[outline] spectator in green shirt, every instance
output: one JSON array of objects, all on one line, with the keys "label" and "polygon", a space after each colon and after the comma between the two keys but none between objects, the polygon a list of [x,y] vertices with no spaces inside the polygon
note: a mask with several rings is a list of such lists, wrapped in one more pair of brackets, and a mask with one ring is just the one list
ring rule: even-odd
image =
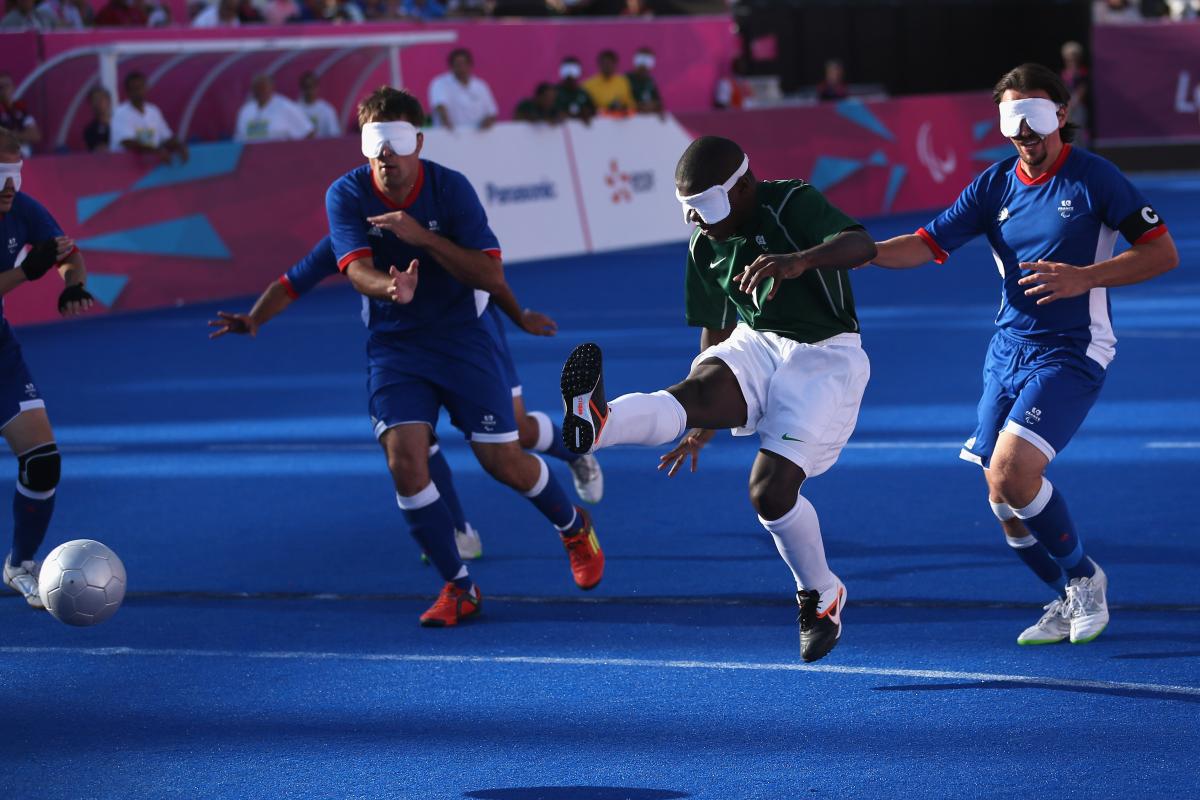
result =
[{"label": "spectator in green shirt", "polygon": [[544,122],[554,124],[561,120],[561,114],[556,105],[557,95],[556,87],[547,81],[538,84],[532,97],[524,99],[517,105],[514,116],[515,120],[536,123]]},{"label": "spectator in green shirt", "polygon": [[633,57],[634,70],[627,74],[638,113],[656,113],[661,115],[664,109],[660,93],[652,73],[655,63],[655,56],[652,49],[648,47],[640,47]]},{"label": "spectator in green shirt", "polygon": [[578,58],[569,55],[561,61],[559,73],[560,81],[556,88],[555,110],[563,117],[577,119],[589,123],[596,113],[596,107],[590,95],[582,86],[580,82],[583,72],[582,64]]}]

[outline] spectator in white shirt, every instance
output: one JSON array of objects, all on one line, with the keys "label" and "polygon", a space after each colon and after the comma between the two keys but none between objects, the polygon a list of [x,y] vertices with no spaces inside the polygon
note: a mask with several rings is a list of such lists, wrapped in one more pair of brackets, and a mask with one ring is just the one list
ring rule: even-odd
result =
[{"label": "spectator in white shirt", "polygon": [[147,89],[145,75],[135,71],[126,76],[124,86],[127,99],[116,108],[111,121],[110,148],[113,152],[125,151],[135,153],[153,155],[168,163],[174,154],[178,154],[182,163],[188,160],[188,148],[176,138],[158,107],[146,99]]},{"label": "spectator in white shirt", "polygon": [[448,61],[451,70],[438,76],[431,83],[429,89],[429,104],[437,124],[450,130],[457,128],[487,130],[496,120],[498,110],[494,97],[487,83],[473,74],[473,58],[469,50],[459,48],[451,51]]},{"label": "spectator in white shirt", "polygon": [[240,20],[237,10],[237,0],[215,0],[194,17],[191,27],[198,28],[231,27],[240,27]]},{"label": "spectator in white shirt", "polygon": [[339,124],[337,114],[332,105],[318,96],[318,79],[314,72],[307,71],[301,75],[299,80],[300,94],[298,105],[314,125],[316,138],[323,138],[340,136],[343,132]]},{"label": "spectator in white shirt", "polygon": [[252,84],[251,97],[239,111],[234,138],[239,141],[248,142],[309,139],[314,134],[314,125],[298,104],[287,98],[274,93],[273,79],[268,75],[257,75]]}]

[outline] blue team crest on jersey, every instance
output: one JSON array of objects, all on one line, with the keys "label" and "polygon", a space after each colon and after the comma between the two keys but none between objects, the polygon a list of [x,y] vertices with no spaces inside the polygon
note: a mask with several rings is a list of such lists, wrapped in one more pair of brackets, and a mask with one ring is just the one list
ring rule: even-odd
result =
[{"label": "blue team crest on jersey", "polygon": [[376,226],[371,226],[367,233],[370,237],[383,237],[383,231],[380,227]]},{"label": "blue team crest on jersey", "polygon": [[439,224],[437,219],[432,219],[428,222],[427,229],[430,231],[435,232],[439,232]]},{"label": "blue team crest on jersey", "polygon": [[18,240],[14,237],[10,237],[8,241],[8,249],[10,254],[16,252],[18,248]]},{"label": "blue team crest on jersey", "polygon": [[1042,417],[1042,410],[1036,406],[1028,409],[1025,413],[1025,420],[1027,424],[1033,425],[1040,422]]},{"label": "blue team crest on jersey", "polygon": [[1060,217],[1064,219],[1070,219],[1074,211],[1073,202],[1072,200],[1064,200],[1060,202],[1058,209]]}]

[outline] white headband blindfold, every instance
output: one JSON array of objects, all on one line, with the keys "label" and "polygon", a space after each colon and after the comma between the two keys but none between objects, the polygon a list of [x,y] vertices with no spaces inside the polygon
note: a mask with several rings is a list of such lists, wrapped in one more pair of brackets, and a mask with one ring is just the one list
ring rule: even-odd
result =
[{"label": "white headband blindfold", "polygon": [[561,64],[559,72],[560,78],[565,79],[573,78],[577,79],[582,76],[582,67],[579,63],[569,62]]},{"label": "white headband blindfold", "polygon": [[643,67],[647,69],[653,69],[656,63],[654,54],[644,53],[639,53],[634,55],[633,60],[634,67]]},{"label": "white headband blindfold", "polygon": [[1006,137],[1015,137],[1019,134],[1022,120],[1026,121],[1033,132],[1044,137],[1058,130],[1059,126],[1057,113],[1058,107],[1053,101],[1041,98],[1030,98],[1012,101],[1006,101],[999,104],[1001,133]]},{"label": "white headband blindfold", "polygon": [[0,191],[2,191],[10,177],[14,187],[14,191],[19,192],[21,188],[21,171],[23,164],[23,160],[15,163],[0,163]]},{"label": "white headband blindfold", "polygon": [[402,121],[368,123],[363,126],[361,134],[361,152],[368,159],[380,158],[386,144],[396,155],[407,156],[417,151],[417,130],[411,123]]},{"label": "white headband blindfold", "polygon": [[742,176],[748,171],[749,165],[748,156],[744,156],[740,166],[724,184],[713,186],[696,195],[682,196],[676,190],[676,196],[683,207],[684,220],[688,223],[688,212],[694,210],[703,222],[708,225],[716,224],[728,217],[731,211],[731,206],[728,193]]}]

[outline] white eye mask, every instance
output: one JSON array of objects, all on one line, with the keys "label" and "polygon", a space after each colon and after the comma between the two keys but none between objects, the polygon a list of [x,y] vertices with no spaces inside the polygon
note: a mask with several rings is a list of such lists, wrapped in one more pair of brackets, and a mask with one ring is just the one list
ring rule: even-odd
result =
[{"label": "white eye mask", "polygon": [[564,63],[560,66],[559,75],[561,79],[567,79],[572,78],[579,79],[582,75],[582,66],[577,63],[570,62]]},{"label": "white eye mask", "polygon": [[649,70],[654,68],[656,62],[654,54],[646,53],[639,53],[634,55],[632,64],[633,63],[635,67],[643,67]]},{"label": "white eye mask", "polygon": [[1043,137],[1048,136],[1060,128],[1057,114],[1058,106],[1053,101],[1041,98],[1030,98],[1012,101],[1006,101],[999,104],[1001,133],[1006,137],[1012,138],[1018,136],[1022,120],[1026,121],[1033,132]]},{"label": "white eye mask", "polygon": [[19,192],[21,188],[21,171],[23,164],[23,160],[15,163],[0,163],[0,191],[4,188],[8,179],[12,179],[14,191]]},{"label": "white eye mask", "polygon": [[724,184],[713,186],[696,195],[682,196],[676,189],[676,197],[682,205],[685,222],[689,222],[688,215],[690,210],[694,210],[705,224],[712,225],[724,220],[732,212],[728,193],[742,176],[748,171],[749,165],[748,156],[744,156],[740,166]]},{"label": "white eye mask", "polygon": [[368,159],[379,158],[386,144],[394,154],[407,157],[417,151],[417,130],[411,123],[400,121],[367,123],[363,126],[361,134],[361,152]]}]

